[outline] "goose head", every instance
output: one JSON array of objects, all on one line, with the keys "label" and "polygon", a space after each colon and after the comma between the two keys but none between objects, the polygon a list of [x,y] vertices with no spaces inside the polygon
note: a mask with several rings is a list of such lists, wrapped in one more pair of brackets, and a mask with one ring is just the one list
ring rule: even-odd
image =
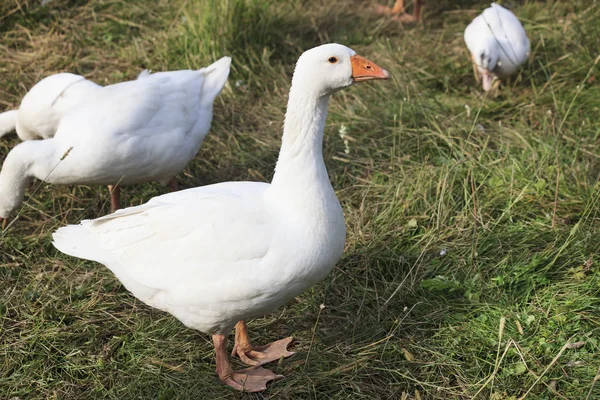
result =
[{"label": "goose head", "polygon": [[482,79],[482,83],[484,91],[488,91],[491,89],[493,80],[495,76],[494,71],[499,63],[499,50],[496,43],[487,43],[486,45],[482,46],[476,51],[473,52],[473,58]]},{"label": "goose head", "polygon": [[337,91],[352,85],[357,82],[379,79],[386,79],[390,78],[390,73],[372,62],[356,54],[354,50],[339,44],[332,43],[319,46],[304,52],[298,60],[292,81],[292,86],[299,87],[304,91],[314,93],[317,97],[328,96]]}]

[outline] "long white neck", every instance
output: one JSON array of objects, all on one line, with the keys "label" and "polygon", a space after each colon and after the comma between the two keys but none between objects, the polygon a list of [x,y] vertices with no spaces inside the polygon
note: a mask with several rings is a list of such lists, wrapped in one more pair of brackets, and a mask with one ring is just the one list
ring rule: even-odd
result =
[{"label": "long white neck", "polygon": [[329,96],[310,95],[305,85],[292,85],[289,98],[282,140],[282,146],[272,182],[266,194],[266,198],[272,208],[280,211],[285,223],[293,225],[307,234],[310,239],[320,243],[310,251],[321,252],[325,258],[324,265],[332,266],[342,254],[345,241],[345,225],[343,212],[329,179],[322,153],[322,143],[324,126],[328,110]]},{"label": "long white neck", "polygon": [[29,170],[31,166],[29,162],[25,162],[18,156],[20,152],[17,145],[9,154],[3,164],[0,174],[0,217],[7,218],[20,206],[23,200],[26,186],[29,180]]},{"label": "long white neck", "polygon": [[0,174],[0,217],[7,218],[22,204],[27,183],[34,177],[41,179],[45,178],[51,164],[53,152],[53,146],[49,145],[53,139],[45,140],[34,140],[22,142],[10,151],[3,164]]},{"label": "long white neck", "polygon": [[315,201],[314,197],[328,197],[334,193],[329,180],[322,153],[322,146],[323,132],[328,110],[329,96],[320,96],[305,90],[303,86],[293,85],[290,92],[282,139],[282,144],[272,183],[272,190],[295,202]]}]

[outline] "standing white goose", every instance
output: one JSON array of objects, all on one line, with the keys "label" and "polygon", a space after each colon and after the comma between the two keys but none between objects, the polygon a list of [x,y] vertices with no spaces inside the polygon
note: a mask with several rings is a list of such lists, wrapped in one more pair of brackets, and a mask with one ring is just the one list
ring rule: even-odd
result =
[{"label": "standing white goose", "polygon": [[[344,216],[329,179],[322,155],[322,137],[331,94],[356,82],[374,79],[387,79],[390,73],[339,44],[328,44],[306,51],[299,59],[293,76],[279,157],[271,184],[255,182],[228,182],[176,192],[154,198],[144,205],[124,209],[105,217],[61,228],[53,236],[55,247],[66,254],[99,262],[107,266],[133,295],[147,304],[172,314],[187,326],[213,335],[218,376],[226,384],[238,390],[259,391],[278,376],[258,365],[291,355],[285,348],[292,338],[284,339],[262,348],[252,348],[244,320],[269,313],[324,278],[342,255],[345,239]],[[234,352],[253,367],[233,372],[226,353],[227,335],[237,322]]]},{"label": "standing white goose", "polygon": [[530,43],[522,24],[512,12],[493,2],[483,13],[475,18],[466,28],[464,34],[464,40],[471,54],[477,80],[482,80],[483,89],[488,92],[492,86],[493,78],[505,79],[515,74],[527,59],[530,51]]},{"label": "standing white goose", "polygon": [[[150,181],[165,183],[182,171],[197,153],[211,125],[214,100],[225,84],[229,73],[231,60],[228,56],[223,58],[208,67],[195,71],[188,70],[156,73],[144,76],[137,80],[101,87],[63,117],[53,138],[39,141],[28,141],[21,143],[11,150],[5,159],[0,176],[0,218],[6,218],[22,204],[27,182],[33,177],[55,184],[81,184],[124,185]],[[113,208],[119,208],[117,190],[111,196]]]},{"label": "standing white goose", "polygon": [[16,130],[17,134],[21,140],[47,139],[53,137],[63,116],[77,106],[86,98],[94,93],[100,86],[79,75],[68,73],[59,73],[44,78],[30,89],[23,98],[18,109],[0,113],[0,137]]}]

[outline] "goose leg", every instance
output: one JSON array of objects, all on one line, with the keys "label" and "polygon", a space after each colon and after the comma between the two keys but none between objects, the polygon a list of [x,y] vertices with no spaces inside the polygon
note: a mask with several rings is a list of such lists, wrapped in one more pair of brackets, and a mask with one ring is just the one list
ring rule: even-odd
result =
[{"label": "goose leg", "polygon": [[382,15],[395,15],[404,12],[404,0],[397,0],[393,7],[390,7],[378,4],[375,5],[375,12]]},{"label": "goose leg", "polygon": [[410,23],[419,22],[421,15],[421,0],[413,0],[413,13],[412,15],[405,12],[404,0],[397,0],[392,8],[380,5],[375,5],[375,11],[380,14],[385,15],[393,15],[392,20],[396,21],[400,21],[406,23]]},{"label": "goose leg", "polygon": [[420,19],[421,0],[413,0],[413,13],[412,15],[405,12],[404,7],[404,0],[398,0],[394,6],[392,10],[394,17],[392,17],[392,20],[396,20],[405,23],[417,23]]},{"label": "goose leg", "polygon": [[117,210],[121,208],[120,205],[120,186],[118,185],[112,186],[114,185],[108,185],[108,187],[111,197],[111,212],[115,212]]},{"label": "goose leg", "polygon": [[405,12],[404,5],[404,0],[397,0],[391,10],[391,13],[394,14],[398,14],[403,13]]},{"label": "goose leg", "polygon": [[256,366],[288,357],[295,353],[287,350],[287,347],[294,338],[290,337],[279,340],[263,346],[253,347],[250,341],[245,321],[242,320],[237,323],[235,329],[235,343],[232,352],[232,356],[238,355],[243,362],[248,365]]},{"label": "goose leg", "polygon": [[175,178],[173,177],[167,182],[167,186],[171,192],[177,191],[179,190],[177,182]]},{"label": "goose leg", "polygon": [[415,21],[416,22],[421,20],[421,6],[422,0],[414,0],[413,7],[413,14]]},{"label": "goose leg", "polygon": [[259,366],[252,367],[237,371],[233,371],[227,355],[227,337],[221,334],[217,334],[212,336],[215,349],[216,359],[216,370],[220,380],[229,386],[239,391],[256,392],[262,391],[266,389],[266,384],[270,381],[284,377]]}]

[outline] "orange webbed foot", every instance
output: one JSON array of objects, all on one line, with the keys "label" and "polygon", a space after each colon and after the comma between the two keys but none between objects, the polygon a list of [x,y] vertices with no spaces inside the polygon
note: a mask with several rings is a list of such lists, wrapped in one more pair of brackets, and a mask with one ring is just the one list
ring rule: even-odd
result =
[{"label": "orange webbed foot", "polygon": [[269,362],[276,361],[282,358],[286,358],[291,356],[295,353],[287,350],[287,348],[294,338],[288,337],[263,346],[253,347],[250,345],[244,345],[237,343],[234,347],[232,353],[233,356],[237,355],[246,365],[261,365]]},{"label": "orange webbed foot", "polygon": [[261,367],[252,367],[241,370],[232,372],[230,375],[220,378],[224,383],[236,390],[250,392],[258,392],[266,390],[266,384],[274,380],[283,378],[284,377],[273,372]]}]

